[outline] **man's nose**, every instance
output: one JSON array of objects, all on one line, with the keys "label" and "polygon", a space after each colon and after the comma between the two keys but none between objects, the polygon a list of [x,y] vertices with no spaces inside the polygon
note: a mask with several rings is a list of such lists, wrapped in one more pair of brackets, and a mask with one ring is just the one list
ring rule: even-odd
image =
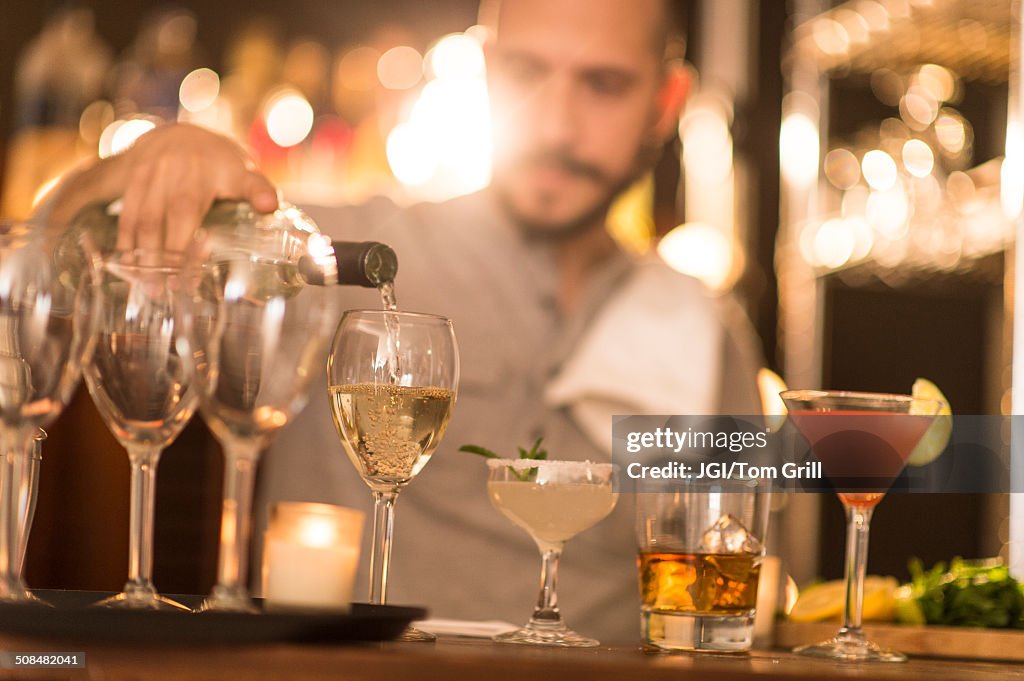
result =
[{"label": "man's nose", "polygon": [[547,148],[571,148],[580,133],[581,125],[578,97],[574,94],[571,82],[566,78],[555,76],[548,80],[536,99],[533,112],[538,139]]}]

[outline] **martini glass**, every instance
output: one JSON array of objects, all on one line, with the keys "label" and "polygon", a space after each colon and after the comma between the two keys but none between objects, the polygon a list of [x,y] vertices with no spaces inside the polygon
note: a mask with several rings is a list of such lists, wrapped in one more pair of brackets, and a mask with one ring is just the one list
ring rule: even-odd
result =
[{"label": "martini glass", "polygon": [[864,584],[867,561],[870,521],[874,510],[904,466],[915,447],[931,426],[944,404],[940,401],[920,399],[905,395],[835,391],[793,390],[781,392],[794,425],[809,443],[815,456],[822,464],[823,473],[834,486],[846,512],[847,534],[845,570],[846,590],[843,625],[833,639],[795,649],[798,654],[835,660],[901,662],[907,659],[903,653],[884,649],[867,640],[861,628]]},{"label": "martini glass", "polygon": [[529,533],[536,543],[542,556],[541,589],[533,614],[525,627],[493,637],[496,642],[564,647],[596,647],[600,641],[573,632],[564,622],[559,611],[556,591],[558,562],[567,541],[606,517],[614,508],[618,495],[612,491],[613,465],[587,462],[489,459],[488,493],[493,505],[512,522]]}]

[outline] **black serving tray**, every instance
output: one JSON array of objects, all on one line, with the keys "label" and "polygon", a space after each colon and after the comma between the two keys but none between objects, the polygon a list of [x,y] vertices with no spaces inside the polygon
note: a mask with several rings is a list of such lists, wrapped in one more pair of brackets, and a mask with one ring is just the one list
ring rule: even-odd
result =
[{"label": "black serving tray", "polygon": [[[72,640],[133,643],[214,645],[279,641],[306,643],[335,643],[390,640],[398,637],[411,621],[426,618],[425,608],[354,603],[349,613],[285,612],[263,612],[256,614],[209,612],[197,613],[135,610],[89,607],[94,603],[113,594],[105,592],[50,590],[34,590],[35,595],[50,605],[24,604],[0,604],[0,634],[58,641]],[[188,607],[198,607],[203,599],[197,596],[167,595]],[[258,599],[253,599],[258,608],[262,605]]]}]

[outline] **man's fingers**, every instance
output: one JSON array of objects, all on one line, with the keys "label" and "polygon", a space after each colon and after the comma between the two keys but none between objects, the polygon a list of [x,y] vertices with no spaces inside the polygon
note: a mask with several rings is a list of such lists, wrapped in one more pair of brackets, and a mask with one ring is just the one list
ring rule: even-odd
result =
[{"label": "man's fingers", "polygon": [[152,183],[151,180],[155,173],[154,168],[148,164],[135,166],[130,174],[122,198],[122,208],[120,217],[116,249],[123,252],[134,250],[137,246],[137,234],[143,206],[147,200],[147,195]]},{"label": "man's fingers", "polygon": [[170,251],[184,251],[188,246],[194,233],[201,223],[204,216],[212,202],[212,198],[203,195],[197,190],[193,190],[186,193],[182,193],[169,200],[167,214],[167,227],[165,243],[165,248]]},{"label": "man's fingers", "polygon": [[182,250],[189,242],[193,233],[198,229],[209,205],[209,189],[202,186],[201,165],[194,159],[182,159],[166,169],[166,182],[163,189],[165,210],[164,219],[165,231],[160,246],[169,250]]},{"label": "man's fingers", "polygon": [[163,248],[164,236],[164,229],[169,207],[169,198],[173,196],[180,185],[181,178],[185,171],[174,164],[161,162],[154,166],[146,192],[138,208],[135,235],[135,249],[156,250]]},{"label": "man's fingers", "polygon": [[189,247],[192,237],[215,198],[247,200],[260,213],[274,212],[279,202],[276,188],[259,172],[239,145],[214,133],[187,125],[169,125],[155,130],[140,138],[119,160],[123,205],[117,244],[118,250],[153,249],[185,250]]},{"label": "man's fingers", "polygon": [[261,174],[254,171],[248,171],[246,180],[245,195],[257,212],[268,213],[277,209],[279,202],[276,188]]}]

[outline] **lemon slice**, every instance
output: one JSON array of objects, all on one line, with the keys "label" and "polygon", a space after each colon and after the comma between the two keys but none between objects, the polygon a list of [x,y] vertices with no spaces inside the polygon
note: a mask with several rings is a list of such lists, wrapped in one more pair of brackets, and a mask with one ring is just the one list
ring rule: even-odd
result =
[{"label": "lemon slice", "polygon": [[[834,580],[813,585],[803,590],[789,615],[789,620],[797,622],[813,622],[840,618],[843,614],[846,591],[845,580]],[[865,581],[862,616],[865,621],[890,621],[895,615],[896,601],[895,594],[898,584],[896,578],[879,576],[866,576]]]},{"label": "lemon slice", "polygon": [[923,611],[914,596],[914,594],[911,584],[900,586],[895,593],[896,605],[896,618],[901,624],[922,625],[927,624]]},{"label": "lemon slice", "polygon": [[783,379],[776,373],[766,368],[760,368],[757,374],[757,381],[763,413],[765,417],[766,426],[773,432],[779,432],[786,419],[788,411],[785,404],[780,395],[787,387]]},{"label": "lemon slice", "polygon": [[[952,427],[951,408],[948,400],[934,383],[924,378],[917,378],[913,384],[912,397],[916,399],[941,401],[943,404],[937,417],[916,446],[907,461],[909,465],[922,466],[932,462],[944,451],[950,439]],[[912,403],[910,413],[916,413]]]}]

